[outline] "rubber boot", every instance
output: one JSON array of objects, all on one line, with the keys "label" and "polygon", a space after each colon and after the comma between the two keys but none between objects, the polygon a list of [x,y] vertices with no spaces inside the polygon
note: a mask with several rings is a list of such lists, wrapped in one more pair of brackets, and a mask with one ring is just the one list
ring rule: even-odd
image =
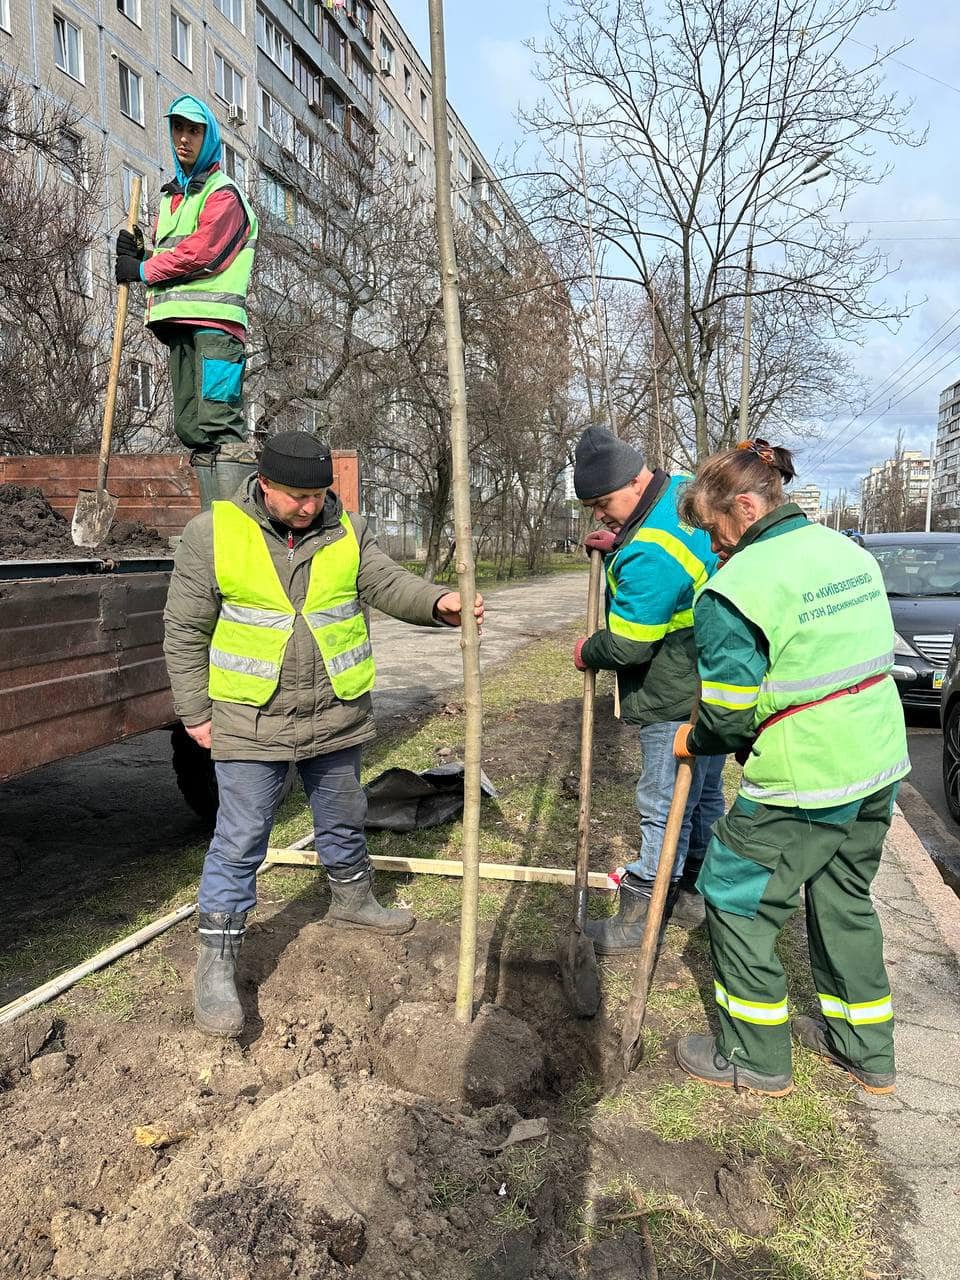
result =
[{"label": "rubber boot", "polygon": [[380,906],[372,891],[373,870],[368,864],[364,869],[352,878],[340,880],[328,875],[331,897],[331,903],[323,922],[334,927],[352,927],[368,929],[382,934],[395,935],[406,933],[414,927],[416,920],[411,911],[404,909],[391,909]]},{"label": "rubber boot", "polygon": [[896,1087],[896,1072],[869,1072],[854,1063],[832,1047],[829,1043],[826,1024],[818,1019],[804,1016],[796,1016],[792,1023],[793,1036],[800,1045],[816,1053],[826,1062],[844,1069],[851,1078],[865,1090],[875,1094],[889,1094],[894,1092]]},{"label": "rubber boot", "polygon": [[[597,955],[617,955],[637,951],[641,948],[646,925],[647,913],[655,882],[638,877],[627,871],[620,882],[619,910],[615,916],[586,922],[585,933],[593,941]],[[660,939],[677,897],[677,885],[673,884],[669,889],[661,929]]]},{"label": "rubber boot", "polygon": [[244,1013],[236,988],[236,963],[245,932],[246,913],[200,913],[199,920],[199,944],[194,989],[194,1020],[198,1029],[208,1034],[235,1038],[243,1031]]},{"label": "rubber boot", "polygon": [[792,1075],[769,1075],[744,1067],[740,1067],[726,1058],[719,1052],[713,1036],[697,1034],[684,1037],[678,1041],[675,1051],[677,1062],[694,1079],[710,1085],[776,1097],[784,1096],[793,1091]]}]

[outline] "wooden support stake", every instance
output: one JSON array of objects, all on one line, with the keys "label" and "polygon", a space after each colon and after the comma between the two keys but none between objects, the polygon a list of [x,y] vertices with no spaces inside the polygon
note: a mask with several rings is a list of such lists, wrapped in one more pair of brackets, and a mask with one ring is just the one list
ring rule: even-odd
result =
[{"label": "wooden support stake", "polygon": [[[574,882],[573,869],[480,862],[478,866],[479,879],[507,881],[518,883],[540,883],[572,886]],[[372,864],[377,871],[401,874],[423,874],[459,878],[463,876],[463,862],[456,860],[417,858],[378,855],[370,857]],[[320,861],[315,852],[292,849],[269,848],[264,865],[284,865],[320,868]],[[605,873],[589,873],[589,887],[601,890],[612,889]]]}]

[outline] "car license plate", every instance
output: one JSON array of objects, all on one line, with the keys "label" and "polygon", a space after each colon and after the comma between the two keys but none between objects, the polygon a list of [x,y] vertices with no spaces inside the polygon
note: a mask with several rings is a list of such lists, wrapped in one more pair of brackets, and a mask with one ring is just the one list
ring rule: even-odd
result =
[{"label": "car license plate", "polygon": [[938,690],[942,688],[945,676],[945,671],[935,671],[933,674],[933,679],[932,686],[934,690]]}]

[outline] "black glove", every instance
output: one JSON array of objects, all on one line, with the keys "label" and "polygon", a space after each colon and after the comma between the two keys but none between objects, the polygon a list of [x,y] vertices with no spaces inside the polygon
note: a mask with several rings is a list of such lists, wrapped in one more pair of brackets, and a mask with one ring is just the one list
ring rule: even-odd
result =
[{"label": "black glove", "polygon": [[126,255],[117,255],[115,269],[115,278],[117,283],[141,282],[142,278],[140,273],[141,265],[140,259],[134,256]]},{"label": "black glove", "polygon": [[132,233],[125,229],[119,231],[116,244],[116,256],[134,257],[141,261],[145,258],[145,243],[141,228],[137,225]]}]

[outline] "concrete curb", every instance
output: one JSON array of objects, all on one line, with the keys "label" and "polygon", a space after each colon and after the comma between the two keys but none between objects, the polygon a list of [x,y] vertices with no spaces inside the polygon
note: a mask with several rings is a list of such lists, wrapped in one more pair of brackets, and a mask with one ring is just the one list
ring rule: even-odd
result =
[{"label": "concrete curb", "polygon": [[930,855],[898,806],[896,806],[889,839],[895,844],[902,869],[912,884],[918,896],[925,904],[944,941],[960,963],[960,899],[945,883]]}]

